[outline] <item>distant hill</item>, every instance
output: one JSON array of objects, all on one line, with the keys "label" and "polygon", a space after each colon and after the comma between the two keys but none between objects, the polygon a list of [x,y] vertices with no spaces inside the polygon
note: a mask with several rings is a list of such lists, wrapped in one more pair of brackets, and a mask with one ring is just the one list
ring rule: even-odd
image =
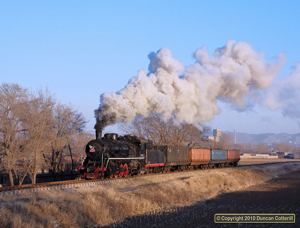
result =
[{"label": "distant hill", "polygon": [[[277,134],[272,133],[258,134],[254,134],[242,133],[236,132],[236,143],[244,143],[251,144],[252,142],[257,144],[258,143],[265,143],[269,144],[278,143],[291,143],[293,144],[300,145],[300,133],[294,134],[283,133]],[[223,132],[226,133],[231,134],[233,137],[234,133],[232,132]]]}]

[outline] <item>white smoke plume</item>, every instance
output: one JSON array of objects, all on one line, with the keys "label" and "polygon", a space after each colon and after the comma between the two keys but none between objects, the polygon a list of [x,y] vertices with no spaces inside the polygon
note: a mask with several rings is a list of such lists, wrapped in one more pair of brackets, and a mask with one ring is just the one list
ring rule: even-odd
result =
[{"label": "white smoke plume", "polygon": [[260,98],[258,91],[268,88],[282,68],[286,59],[285,55],[281,54],[276,56],[277,61],[273,62],[266,62],[263,53],[258,53],[252,49],[250,45],[246,43],[229,40],[224,47],[216,49],[215,53],[210,57],[205,47],[200,48],[193,54],[197,62],[184,68],[183,64],[177,60],[173,58],[170,50],[166,48],[162,48],[156,53],[149,53],[149,74],[144,70],[139,71],[137,77],[131,78],[125,88],[115,93],[105,93],[101,95],[101,100],[99,108],[95,112],[97,119],[97,123],[95,127],[102,129],[106,126],[116,123],[120,121],[129,122],[139,115],[146,117],[153,113],[159,113],[165,119],[173,118],[176,122],[181,123],[197,124],[206,122],[211,119],[220,112],[217,103],[218,99],[230,103],[235,107],[244,109],[247,108],[247,102],[252,99],[256,100]]},{"label": "white smoke plume", "polygon": [[281,78],[274,81],[273,85],[266,92],[265,100],[263,104],[270,108],[272,110],[281,110],[284,116],[289,117],[297,121],[300,126],[300,63],[296,63],[292,70],[291,74]]}]

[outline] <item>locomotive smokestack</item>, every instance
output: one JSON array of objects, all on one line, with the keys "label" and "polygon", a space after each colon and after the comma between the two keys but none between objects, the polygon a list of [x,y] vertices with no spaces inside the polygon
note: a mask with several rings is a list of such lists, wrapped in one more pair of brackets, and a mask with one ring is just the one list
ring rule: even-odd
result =
[{"label": "locomotive smokestack", "polygon": [[102,131],[100,129],[99,131],[97,130],[95,131],[96,139],[101,139],[102,135]]},{"label": "locomotive smokestack", "polygon": [[101,139],[102,135],[102,129],[100,125],[100,123],[97,117],[97,121],[94,127],[95,131],[95,135],[96,139]]}]

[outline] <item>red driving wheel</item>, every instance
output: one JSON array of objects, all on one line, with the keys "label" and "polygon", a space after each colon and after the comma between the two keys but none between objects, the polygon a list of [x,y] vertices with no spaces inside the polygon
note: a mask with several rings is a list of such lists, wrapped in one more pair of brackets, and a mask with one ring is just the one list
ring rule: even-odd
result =
[{"label": "red driving wheel", "polygon": [[128,174],[128,168],[127,164],[124,164],[123,169],[124,169],[123,173],[123,177],[126,177]]},{"label": "red driving wheel", "polygon": [[124,174],[124,167],[122,163],[120,166],[120,167],[119,171],[120,169],[119,175],[121,178]]}]

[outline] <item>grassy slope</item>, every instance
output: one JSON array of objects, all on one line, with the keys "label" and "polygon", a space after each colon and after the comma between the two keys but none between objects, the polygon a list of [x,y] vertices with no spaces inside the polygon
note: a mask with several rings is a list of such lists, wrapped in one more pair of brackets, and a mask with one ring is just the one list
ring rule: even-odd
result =
[{"label": "grassy slope", "polygon": [[172,210],[174,207],[190,205],[196,202],[212,198],[224,192],[230,192],[240,190],[252,185],[260,184],[277,176],[283,174],[300,169],[300,163],[295,164],[290,163],[288,164],[282,164],[263,166],[255,168],[246,167],[222,169],[204,170],[193,172],[184,172],[167,175],[149,176],[145,178],[137,178],[130,181],[112,183],[107,185],[92,187],[80,187],[72,189],[43,191],[35,193],[23,193],[19,195],[8,197],[0,197],[0,227],[88,227],[96,224],[103,225],[113,223],[129,216],[147,213],[158,212],[164,210]]}]

